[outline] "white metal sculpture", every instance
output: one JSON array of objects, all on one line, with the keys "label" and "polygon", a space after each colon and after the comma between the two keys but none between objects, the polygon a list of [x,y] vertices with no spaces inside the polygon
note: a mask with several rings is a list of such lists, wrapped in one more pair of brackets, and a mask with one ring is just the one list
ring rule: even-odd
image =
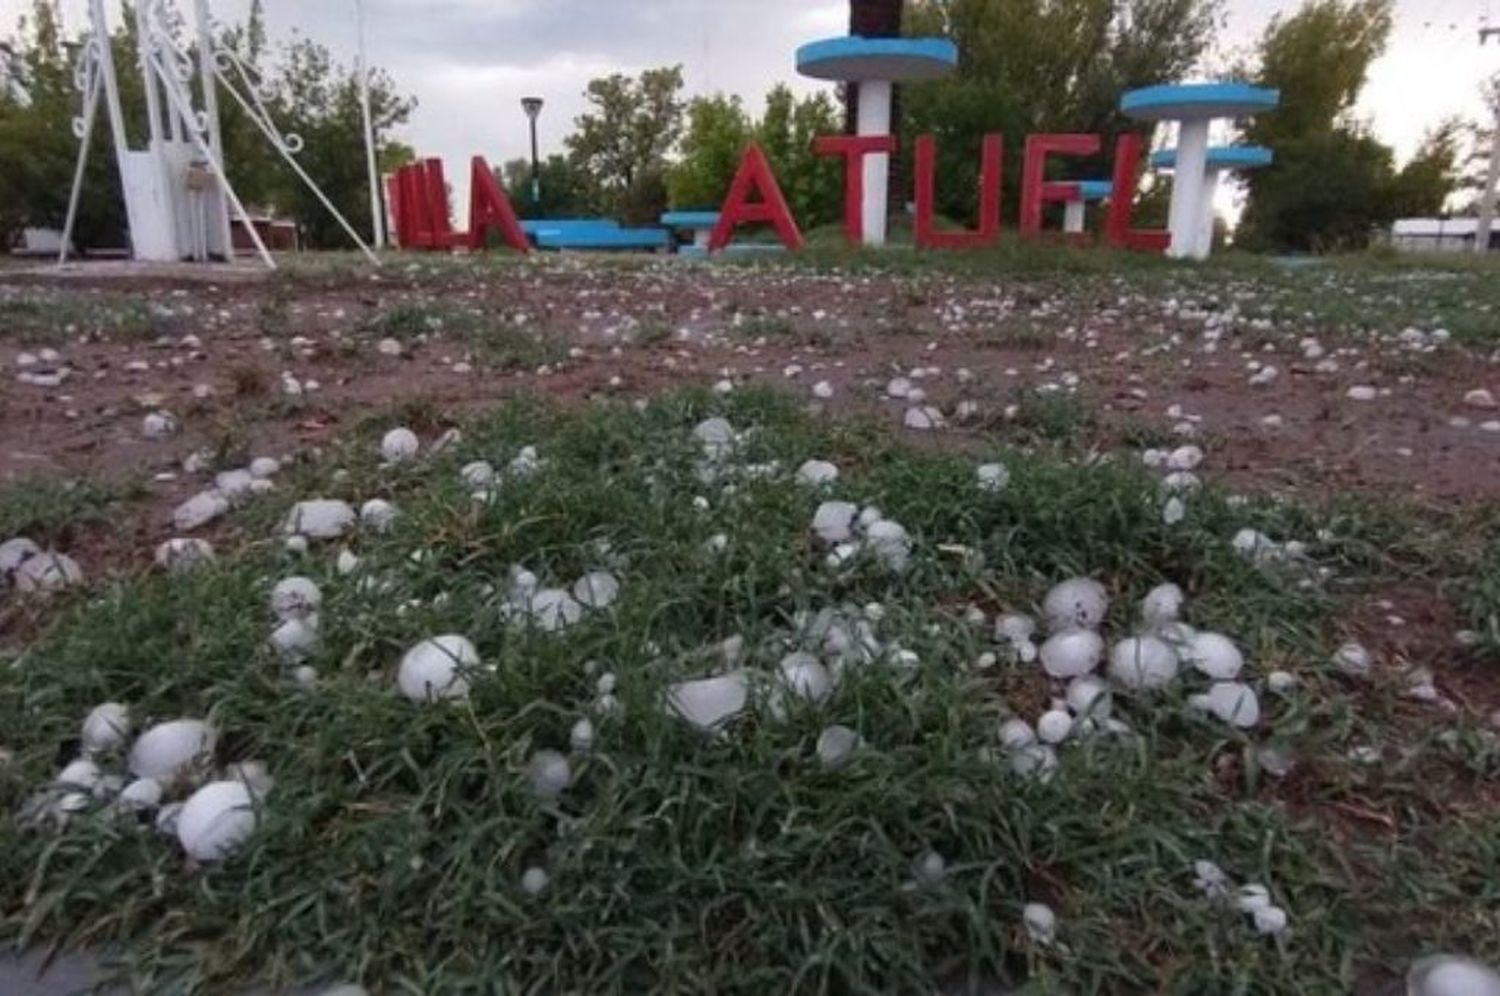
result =
[{"label": "white metal sculpture", "polygon": [[206,0],[194,0],[197,62],[182,41],[186,29],[170,0],[122,0],[126,14],[135,18],[149,138],[145,150],[130,149],[103,0],[89,0],[90,29],[78,57],[75,82],[83,97],[83,114],[73,121],[80,145],[59,262],[66,262],[100,101],[106,104],[125,203],[133,258],[150,261],[232,259],[231,209],[268,268],[277,265],[227,177],[220,129],[218,97],[221,88],[241,107],[265,138],[373,263],[379,259],[298,162],[302,138],[279,130],[265,104],[263,84],[235,50],[221,43]]}]

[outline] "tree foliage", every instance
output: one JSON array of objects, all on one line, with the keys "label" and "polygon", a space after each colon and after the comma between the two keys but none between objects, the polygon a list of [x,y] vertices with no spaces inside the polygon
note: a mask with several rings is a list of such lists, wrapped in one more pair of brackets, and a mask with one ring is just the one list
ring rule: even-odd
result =
[{"label": "tree foliage", "polygon": [[520,157],[506,162],[498,179],[509,195],[518,216],[524,219],[545,218],[558,219],[587,217],[596,211],[590,199],[590,180],[577,170],[567,157],[554,154],[542,161],[538,170],[540,201],[534,201],[532,195],[532,166],[529,160]]},{"label": "tree foliage", "polygon": [[1274,112],[1258,116],[1244,127],[1245,140],[1271,147],[1277,156],[1273,167],[1249,175],[1246,207],[1236,241],[1251,248],[1319,251],[1360,247],[1368,242],[1371,233],[1401,216],[1439,214],[1459,183],[1459,124],[1446,121],[1430,132],[1420,149],[1400,171],[1395,168],[1393,151],[1374,138],[1352,115],[1372,64],[1384,51],[1392,29],[1393,0],[1307,0],[1292,16],[1272,18],[1258,45],[1257,83],[1281,90],[1281,106]]},{"label": "tree foliage", "polygon": [[[1007,152],[1005,166],[1007,202],[1015,209],[1025,135],[1045,131],[1090,132],[1111,136],[1139,126],[1118,113],[1119,96],[1126,90],[1177,79],[1187,74],[1207,49],[1220,18],[1221,0],[914,0],[908,11],[908,29],[911,34],[945,36],[957,44],[960,54],[958,71],[947,79],[904,86],[905,110],[902,148],[909,150],[914,135],[932,133],[939,139],[939,211],[961,219],[974,215],[980,138],[991,131],[1004,134]],[[1063,166],[1069,176],[1105,177],[1108,153],[1094,160]]]},{"label": "tree foliage", "polygon": [[574,120],[575,131],[565,141],[570,162],[580,174],[591,178],[594,202],[603,210],[614,215],[640,215],[655,192],[658,210],[665,207],[665,177],[669,155],[681,134],[684,105],[679,95],[683,85],[682,66],[648,69],[634,79],[618,73],[590,81],[584,93],[591,109]]}]

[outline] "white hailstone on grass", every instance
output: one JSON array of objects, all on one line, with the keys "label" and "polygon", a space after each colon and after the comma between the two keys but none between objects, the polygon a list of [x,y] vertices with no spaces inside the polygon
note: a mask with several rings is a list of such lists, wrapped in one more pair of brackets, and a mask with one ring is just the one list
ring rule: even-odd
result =
[{"label": "white hailstone on grass", "polygon": [[805,701],[815,705],[822,705],[832,695],[833,683],[827,669],[812,655],[800,651],[783,657],[779,665],[780,681],[785,688]]},{"label": "white hailstone on grass", "polygon": [[842,725],[834,725],[826,728],[820,733],[815,748],[819,762],[826,768],[834,769],[846,764],[860,744],[860,738],[854,730]]},{"label": "white hailstone on grass", "polygon": [[410,429],[399,427],[387,432],[381,442],[380,450],[383,458],[388,462],[394,464],[409,460],[417,455],[420,445],[418,438]]},{"label": "white hailstone on grass", "polygon": [[356,571],[360,564],[360,558],[347,548],[343,548],[336,559],[335,566],[338,573],[346,576]]},{"label": "white hailstone on grass", "polygon": [[1054,748],[1045,744],[1032,744],[1015,751],[1010,758],[1010,767],[1015,774],[1028,777],[1033,777],[1043,782],[1049,781],[1054,775],[1058,766],[1058,757]]},{"label": "white hailstone on grass", "polygon": [[1357,385],[1350,387],[1346,393],[1346,397],[1351,400],[1363,402],[1374,401],[1378,395],[1376,388],[1369,385]]},{"label": "white hailstone on grass", "polygon": [[1036,631],[1036,622],[1029,616],[1012,613],[997,616],[994,629],[996,642],[1009,642],[1015,644],[1030,642]]},{"label": "white hailstone on grass", "polygon": [[176,835],[185,852],[196,861],[207,862],[222,860],[241,848],[255,830],[257,819],[254,795],[247,785],[239,781],[221,781],[205,785],[188,798],[177,817]]},{"label": "white hailstone on grass", "polygon": [[224,496],[232,501],[250,493],[257,479],[251,475],[249,471],[244,469],[238,469],[221,472],[215,476],[215,489]]},{"label": "white hailstone on grass", "polygon": [[1258,724],[1260,719],[1259,699],[1253,689],[1242,683],[1222,680],[1212,685],[1208,693],[1192,696],[1189,700],[1190,706],[1210,713],[1223,722],[1241,729],[1249,729]]},{"label": "white hailstone on grass", "polygon": [[1286,670],[1276,670],[1267,675],[1267,686],[1273,693],[1285,695],[1294,689],[1298,683],[1296,676]]},{"label": "white hailstone on grass", "polygon": [[916,431],[929,431],[941,428],[944,424],[944,418],[940,410],[932,406],[911,407],[906,411],[903,421],[904,426],[909,430]]},{"label": "white hailstone on grass", "polygon": [[318,643],[318,616],[314,614],[305,617],[288,619],[275,629],[269,639],[270,644],[285,663],[292,664],[300,664],[316,650]]},{"label": "white hailstone on grass", "polygon": [[37,554],[41,553],[40,547],[28,538],[22,537],[17,537],[0,544],[0,577],[12,574],[24,562]]},{"label": "white hailstone on grass", "polygon": [[178,505],[173,514],[173,521],[176,528],[181,531],[190,531],[201,527],[228,513],[231,504],[224,495],[215,490],[200,493]]},{"label": "white hailstone on grass", "polygon": [[1258,883],[1251,883],[1240,887],[1236,892],[1233,902],[1234,907],[1240,912],[1251,914],[1258,910],[1269,908],[1272,904],[1269,891],[1265,886]]},{"label": "white hailstone on grass", "polygon": [[289,553],[300,556],[308,551],[309,546],[307,538],[301,535],[293,535],[286,538],[283,545],[285,550]]},{"label": "white hailstone on grass", "polygon": [[1022,750],[1037,743],[1037,733],[1026,720],[1012,718],[1003,723],[1000,728],[1000,740],[1007,748],[1017,751]]},{"label": "white hailstone on grass", "polygon": [[904,572],[909,565],[912,543],[910,536],[900,524],[890,520],[880,520],[870,525],[867,530],[866,539],[875,556],[887,570],[896,573]]},{"label": "white hailstone on grass", "polygon": [[256,760],[233,763],[225,768],[224,779],[242,782],[258,795],[268,794],[274,786],[274,778],[270,775],[267,763]]},{"label": "white hailstone on grass", "polygon": [[1272,905],[1254,910],[1251,915],[1256,931],[1260,934],[1266,936],[1277,936],[1285,932],[1288,926],[1288,917],[1285,911],[1279,907]]},{"label": "white hailstone on grass", "polygon": [[280,470],[280,464],[278,460],[268,457],[260,457],[252,460],[248,467],[248,471],[254,479],[267,479],[276,475]]},{"label": "white hailstone on grass", "polygon": [[796,473],[795,478],[798,484],[813,486],[829,484],[837,480],[839,475],[838,468],[831,462],[820,460],[808,460],[802,464]]},{"label": "white hailstone on grass", "polygon": [[917,857],[912,864],[912,878],[919,887],[929,888],[940,885],[946,877],[946,863],[944,858],[935,851],[927,851]]},{"label": "white hailstone on grass", "polygon": [[896,377],[889,381],[885,390],[887,396],[894,399],[906,399],[912,390],[912,385],[910,379],[903,377]]},{"label": "white hailstone on grass", "polygon": [[72,787],[86,791],[93,791],[99,784],[103,776],[101,770],[95,762],[86,758],[80,758],[67,764],[53,781],[55,785]]},{"label": "white hailstone on grass", "polygon": [[15,573],[14,583],[19,593],[40,596],[49,595],[83,583],[83,573],[77,562],[64,554],[48,551],[34,555],[21,564]]},{"label": "white hailstone on grass", "polygon": [[377,498],[366,501],[360,508],[360,520],[367,527],[378,533],[383,533],[389,530],[398,515],[398,510],[391,502],[382,499]]},{"label": "white hailstone on grass", "polygon": [[584,607],[567,592],[561,589],[545,589],[538,592],[531,598],[529,610],[531,619],[538,627],[547,632],[554,632],[576,624],[583,616]]},{"label": "white hailstone on grass", "polygon": [[304,665],[295,668],[292,672],[291,677],[292,683],[299,689],[303,691],[313,691],[316,687],[319,675],[316,668]]},{"label": "white hailstone on grass", "polygon": [[1003,464],[995,463],[983,464],[977,468],[978,485],[980,490],[987,493],[997,493],[1003,491],[1010,481],[1010,472]]},{"label": "white hailstone on grass", "polygon": [[213,561],[216,554],[211,544],[201,539],[180,537],[167,540],[158,546],[153,559],[157,566],[175,573],[185,573],[203,566]]},{"label": "white hailstone on grass", "polygon": [[729,538],[727,534],[721,533],[717,533],[707,539],[704,543],[704,550],[712,554],[716,554],[724,552],[727,548],[729,543]]},{"label": "white hailstone on grass", "polygon": [[1145,636],[1127,638],[1118,642],[1110,652],[1109,675],[1121,685],[1131,690],[1155,690],[1170,684],[1177,676],[1179,664],[1177,655],[1167,643],[1155,637]]},{"label": "white hailstone on grass", "polygon": [[726,419],[716,417],[704,420],[694,430],[694,436],[699,440],[708,456],[717,456],[725,454],[734,445],[735,435],[733,427]]},{"label": "white hailstone on grass", "polygon": [[1057,923],[1055,912],[1049,907],[1039,903],[1029,903],[1023,908],[1022,921],[1029,937],[1035,944],[1050,945],[1055,939]]},{"label": "white hailstone on grass", "polygon": [[542,468],[542,462],[536,447],[529,445],[521,448],[517,456],[513,458],[508,466],[509,472],[517,478],[524,478],[530,476]]},{"label": "white hailstone on grass", "polygon": [[1052,678],[1069,679],[1089,674],[1098,666],[1104,655],[1104,641],[1096,632],[1086,629],[1076,628],[1060,632],[1048,639],[1040,648],[1039,657],[1043,668]]},{"label": "white hailstone on grass", "polygon": [[1108,715],[1112,704],[1108,685],[1100,679],[1084,675],[1070,681],[1066,691],[1066,701],[1068,706],[1079,719],[1097,719]]},{"label": "white hailstone on grass", "polygon": [[1196,492],[1201,488],[1202,484],[1200,480],[1194,473],[1187,471],[1177,471],[1164,476],[1162,483],[1162,489],[1169,494],[1179,494]]},{"label": "white hailstone on grass", "polygon": [[331,539],[340,537],[354,525],[358,518],[353,508],[342,500],[316,499],[295,503],[283,525],[283,533],[290,535],[300,534],[312,539]]},{"label": "white hailstone on grass", "polygon": [[745,671],[740,670],[716,677],[673,684],[668,690],[667,703],[669,710],[699,730],[705,732],[715,732],[744,710],[749,699],[749,677]]},{"label": "white hailstone on grass", "polygon": [[1361,643],[1351,641],[1344,644],[1333,654],[1333,663],[1343,673],[1351,677],[1360,678],[1367,677],[1373,666],[1373,656]]},{"label": "white hailstone on grass", "polygon": [[477,489],[486,488],[495,481],[495,469],[491,464],[485,461],[475,461],[464,466],[460,471],[460,478],[468,487]]},{"label": "white hailstone on grass", "polygon": [[135,812],[145,812],[155,809],[160,805],[163,795],[162,784],[153,778],[139,778],[132,781],[123,788],[116,800],[116,805],[125,810]]},{"label": "white hailstone on grass", "polygon": [[592,749],[595,739],[595,730],[592,722],[587,718],[583,718],[574,723],[570,731],[570,746],[575,752],[586,753]]},{"label": "white hailstone on grass", "polygon": [[860,529],[867,530],[878,522],[882,521],[884,517],[882,512],[876,506],[866,506],[860,512],[857,518],[856,523]]},{"label": "white hailstone on grass", "polygon": [[212,728],[202,721],[191,719],[180,719],[155,725],[142,733],[133,744],[128,756],[128,767],[131,773],[142,778],[151,778],[164,782],[173,781],[203,761],[212,753],[216,737]]},{"label": "white hailstone on grass", "polygon": [[1408,996],[1500,996],[1500,972],[1491,966],[1468,957],[1448,954],[1440,954],[1421,959],[1414,964],[1407,976]]},{"label": "white hailstone on grass", "polygon": [[1244,666],[1244,658],[1241,652],[1229,638],[1219,633],[1202,631],[1195,634],[1180,651],[1181,660],[1209,677],[1219,681],[1231,681],[1239,675]]},{"label": "white hailstone on grass", "polygon": [[1155,587],[1146,595],[1141,604],[1141,617],[1146,626],[1155,629],[1177,621],[1180,617],[1185,600],[1185,596],[1181,588],[1175,584],[1168,583]]},{"label": "white hailstone on grass", "polygon": [[398,688],[409,700],[421,703],[442,700],[467,698],[469,690],[467,671],[478,667],[480,660],[477,650],[467,638],[457,635],[444,635],[425,640],[408,650],[401,660],[398,671]]},{"label": "white hailstone on grass", "polygon": [[1188,510],[1182,499],[1174,495],[1165,502],[1162,509],[1162,520],[1165,525],[1174,526],[1184,522]]},{"label": "white hailstone on grass", "polygon": [[1096,629],[1104,619],[1109,603],[1107,592],[1103,585],[1096,580],[1080,577],[1065,581],[1053,587],[1045,596],[1043,608],[1051,631],[1057,632],[1074,628]]},{"label": "white hailstone on grass", "polygon": [[857,506],[849,502],[829,501],[819,505],[813,518],[812,529],[827,544],[831,546],[848,541],[852,535],[853,523],[859,511]]},{"label": "white hailstone on grass", "polygon": [[520,887],[525,894],[531,896],[539,895],[548,887],[550,880],[548,873],[542,868],[533,866],[525,870],[521,878]]},{"label": "white hailstone on grass", "polygon": [[572,772],[567,758],[559,752],[550,750],[542,750],[534,753],[528,765],[528,778],[534,793],[545,799],[554,799],[561,795],[569,786],[572,780]]},{"label": "white hailstone on grass", "polygon": [[618,599],[620,591],[620,584],[613,574],[603,571],[595,571],[585,575],[573,585],[573,596],[580,604],[593,609],[603,609],[608,607]]},{"label": "white hailstone on grass", "polygon": [[1483,409],[1493,409],[1500,406],[1492,392],[1486,389],[1481,388],[1467,391],[1463,398],[1464,404],[1471,407]]},{"label": "white hailstone on grass", "polygon": [[93,708],[83,722],[81,733],[81,743],[84,750],[91,753],[104,753],[119,750],[125,747],[132,729],[128,705],[115,702],[107,702]]},{"label": "white hailstone on grass", "polygon": [[1037,733],[1040,740],[1045,743],[1056,745],[1066,740],[1073,730],[1073,719],[1066,711],[1053,709],[1043,714],[1037,721]]},{"label": "white hailstone on grass", "polygon": [[309,578],[297,576],[281,580],[272,589],[269,600],[271,610],[278,620],[284,621],[304,618],[317,614],[322,602],[322,594],[318,585]]},{"label": "white hailstone on grass", "polygon": [[1230,878],[1217,863],[1206,860],[1196,860],[1194,864],[1194,884],[1208,899],[1226,899],[1232,886]]},{"label": "white hailstone on grass", "polygon": [[833,398],[835,392],[833,387],[827,380],[819,382],[813,386],[812,392],[815,397],[825,400]]},{"label": "white hailstone on grass", "polygon": [[1166,467],[1172,471],[1193,471],[1203,462],[1204,454],[1201,448],[1195,445],[1185,445],[1170,452],[1165,459]]},{"label": "white hailstone on grass", "polygon": [[601,695],[611,694],[615,692],[618,684],[616,675],[611,672],[606,672],[597,679],[596,686],[596,692]]},{"label": "white hailstone on grass", "polygon": [[142,435],[149,440],[159,440],[172,435],[177,431],[178,426],[177,419],[170,413],[163,411],[156,411],[148,414],[142,419]]}]

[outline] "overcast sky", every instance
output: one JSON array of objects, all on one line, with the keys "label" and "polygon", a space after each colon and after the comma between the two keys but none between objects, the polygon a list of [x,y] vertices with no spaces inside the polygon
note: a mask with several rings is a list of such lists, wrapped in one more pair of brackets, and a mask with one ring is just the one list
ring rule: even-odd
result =
[{"label": "overcast sky", "polygon": [[[681,62],[690,94],[721,90],[742,95],[753,109],[773,82],[785,81],[806,92],[819,85],[795,77],[792,52],[803,42],[843,32],[847,22],[847,0],[364,0],[371,61],[391,71],[402,90],[418,97],[420,105],[402,136],[424,154],[440,155],[457,164],[480,152],[496,162],[526,153],[526,124],[518,100],[534,94],[547,100],[539,128],[543,153],[556,150],[583,105],[581,91],[589,78],[602,74]],[[1408,156],[1428,127],[1448,114],[1479,115],[1479,81],[1500,68],[1500,43],[1480,49],[1476,32],[1487,5],[1500,25],[1500,0],[1398,0],[1397,28],[1388,53],[1375,67],[1360,107],[1380,137]],[[355,47],[354,0],[264,0],[273,36],[297,30],[328,45],[337,55],[351,60]],[[1219,46],[1221,56],[1254,39],[1274,12],[1295,10],[1299,0],[1228,0],[1229,27]],[[216,17],[226,21],[242,17],[249,0],[209,0]],[[30,0],[0,0],[0,25],[6,33]],[[83,25],[86,0],[59,0],[70,28]],[[119,0],[106,0],[106,7],[116,13]]]}]

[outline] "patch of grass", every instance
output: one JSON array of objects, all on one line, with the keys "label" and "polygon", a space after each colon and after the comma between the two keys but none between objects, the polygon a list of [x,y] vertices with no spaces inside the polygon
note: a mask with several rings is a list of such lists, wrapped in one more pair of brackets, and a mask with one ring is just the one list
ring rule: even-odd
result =
[{"label": "patch of grass", "polygon": [[79,527],[105,522],[115,513],[119,504],[141,497],[146,492],[143,483],[134,479],[116,482],[87,479],[66,480],[53,477],[34,477],[0,486],[0,540],[18,536],[25,536],[42,545],[61,542]]},{"label": "patch of grass", "polygon": [[1043,442],[1064,446],[1078,446],[1096,426],[1096,416],[1087,402],[1077,396],[1059,391],[1045,391],[1026,388],[1014,390],[1012,397],[1015,413],[1008,421],[1012,431],[1033,442]]},{"label": "patch of grass", "polygon": [[[76,816],[60,834],[0,822],[0,943],[118,944],[122,966],[145,991],[219,991],[357,977],[372,987],[428,992],[930,992],[956,976],[1036,991],[1337,993],[1432,949],[1499,957],[1493,813],[1469,805],[1500,766],[1476,736],[1445,744],[1433,730],[1398,734],[1386,695],[1352,696],[1327,664],[1339,593],[1303,572],[1259,569],[1233,552],[1227,539],[1243,524],[1287,537],[1326,522],[1306,510],[1203,493],[1181,527],[1162,525],[1156,479],[1126,462],[1079,466],[1050,455],[998,450],[1013,476],[1000,494],[978,492],[972,456],[914,449],[869,423],[810,419],[792,396],[746,391],[669,394],[642,410],[612,402],[569,408],[523,399],[473,423],[454,450],[384,471],[362,433],[243,514],[245,529],[267,533],[295,494],[391,498],[402,510],[391,533],[354,536],[362,573],[340,578],[325,550],[291,561],[277,543],[254,543],[193,574],[137,578],[67,607],[48,633],[0,671],[0,729],[15,761],[0,769],[0,807],[12,813],[69,758],[82,715],[101,700],[128,701],[142,720],[209,715],[221,730],[219,761],[264,758],[277,780],[247,851],[215,868],[188,869],[174,843],[105,809]],[[1302,682],[1290,697],[1263,696],[1268,722],[1248,735],[1189,716],[1183,704],[1197,677],[1156,698],[1117,696],[1115,709],[1134,735],[1072,743],[1051,782],[1017,775],[1007,763],[996,726],[1039,679],[1034,666],[972,667],[991,637],[954,617],[955,604],[1029,610],[1053,583],[1082,571],[1101,578],[1116,599],[1105,630],[1111,639],[1134,632],[1136,599],[1167,579],[1187,589],[1191,623],[1229,632],[1246,650],[1255,683],[1274,665]],[[824,609],[868,617],[885,650],[908,649],[918,663],[850,660],[830,701],[777,717],[762,703],[715,739],[696,735],[661,709],[668,684],[713,670],[706,648],[739,633],[752,671],[769,683],[788,648],[822,649],[801,622]],[[497,595],[514,563],[561,587],[591,568],[615,570],[624,585],[619,603],[556,635],[505,623]],[[894,576],[867,558],[834,572],[807,524],[828,496],[879,507],[914,537],[911,569]],[[313,576],[324,588],[317,691],[298,694],[266,645],[268,587],[290,572]],[[396,694],[393,671],[402,652],[424,636],[465,632],[489,663],[465,705],[417,707]],[[525,768],[535,749],[564,750],[604,671],[616,675],[620,713],[597,715],[594,750],[572,756],[573,785],[555,802],[531,794]],[[1240,882],[1265,882],[1295,931],[1281,942],[1259,938],[1243,916],[1198,894],[1191,880],[1194,860],[1215,860]],[[478,458],[503,468],[528,444],[546,461],[532,477],[507,476],[487,504],[473,504],[457,469]],[[716,414],[745,431],[732,460],[706,467],[691,427]],[[839,771],[817,765],[813,745],[830,722],[857,729],[866,746]],[[1081,431],[1069,399],[1029,399],[1028,424],[1049,438]],[[1059,914],[1058,944],[1030,942],[1019,919],[1027,901],[1048,902]],[[789,472],[811,456],[836,461],[843,475],[828,493],[796,487]],[[1257,749],[1270,743],[1298,757],[1294,777],[1277,783],[1259,767]],[[911,888],[912,861],[933,849],[948,863],[941,885]],[[1349,748],[1375,744],[1393,761],[1375,769],[1351,763]],[[530,898],[518,886],[527,866],[547,868],[550,888]],[[1327,555],[1340,578],[1366,569],[1335,547]],[[768,479],[746,469],[774,461],[783,469]]]}]

